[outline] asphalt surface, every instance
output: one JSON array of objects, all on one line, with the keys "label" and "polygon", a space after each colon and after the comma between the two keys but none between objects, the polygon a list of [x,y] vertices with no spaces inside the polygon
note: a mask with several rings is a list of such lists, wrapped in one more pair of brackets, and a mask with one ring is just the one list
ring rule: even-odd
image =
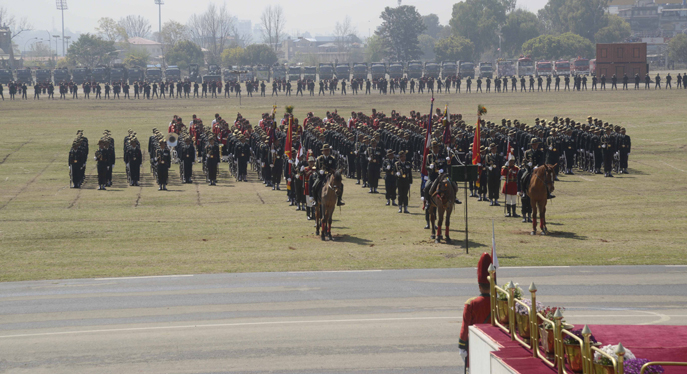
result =
[{"label": "asphalt surface", "polygon": [[[463,302],[477,293],[475,269],[434,269],[428,270],[269,273],[90,279],[4,283],[0,285],[0,373],[383,373],[461,373],[463,365],[457,352]],[[531,281],[537,284],[537,299],[546,305],[566,306],[565,321],[572,323],[605,324],[666,324],[687,325],[687,266],[641,266],[637,267],[581,267],[501,268],[497,275],[500,284],[512,280],[526,290]]]}]

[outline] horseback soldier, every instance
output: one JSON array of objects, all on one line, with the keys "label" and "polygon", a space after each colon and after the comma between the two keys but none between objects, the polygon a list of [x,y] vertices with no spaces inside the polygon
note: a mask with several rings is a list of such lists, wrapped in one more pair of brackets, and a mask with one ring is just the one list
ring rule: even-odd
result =
[{"label": "horseback soldier", "polygon": [[[539,139],[535,137],[530,142],[531,148],[525,152],[524,160],[525,168],[527,169],[523,176],[524,183],[523,191],[527,191],[529,187],[529,181],[532,171],[543,165],[543,155],[541,150],[539,150],[539,146],[541,143]],[[555,198],[555,196],[548,192],[548,198],[550,199]]]},{"label": "horseback soldier", "polygon": [[[331,154],[331,149],[329,144],[324,144],[321,150],[322,154],[317,159],[316,164],[318,176],[313,187],[314,199],[319,200],[322,188],[325,182],[326,182],[327,174],[332,174],[336,172],[337,166],[337,161]],[[337,206],[342,206],[346,204],[342,201],[343,183],[341,189],[341,194],[337,196]]]}]

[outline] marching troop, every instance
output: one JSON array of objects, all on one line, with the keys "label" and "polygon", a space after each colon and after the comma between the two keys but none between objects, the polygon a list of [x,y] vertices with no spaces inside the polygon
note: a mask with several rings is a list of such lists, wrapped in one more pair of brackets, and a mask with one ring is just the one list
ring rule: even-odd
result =
[{"label": "marching troop", "polygon": [[[659,73],[652,78],[648,74],[642,79],[639,75],[618,77],[614,75],[608,79],[605,75],[588,77],[576,75],[572,76],[522,77],[471,78],[454,77],[410,79],[405,78],[385,79],[333,79],[325,80],[299,79],[293,83],[285,79],[271,81],[271,96],[290,95],[305,95],[314,96],[317,87],[317,96],[338,94],[369,95],[375,92],[382,95],[391,94],[399,94],[470,93],[495,92],[502,93],[515,92],[584,91],[588,90],[588,80],[591,85],[590,90],[606,90],[606,84],[610,84],[609,90],[618,90],[618,86],[622,83],[622,90],[629,90],[629,84],[634,83],[634,90],[640,89],[640,84],[644,82],[644,89],[673,89],[672,78],[669,72],[664,78]],[[55,94],[59,94],[59,99],[78,99],[81,91],[83,99],[90,99],[92,94],[94,99],[167,99],[221,97],[228,98],[241,96],[244,85],[247,97],[259,92],[259,96],[265,97],[268,84],[255,79],[246,81],[243,85],[237,81],[206,81],[199,83],[187,80],[174,82],[159,82],[137,81],[130,84],[124,80],[110,83],[85,82],[80,85],[70,81],[55,83],[37,83],[31,87],[24,82],[14,81],[7,85],[10,100],[19,99],[28,99],[28,91],[33,87],[33,100],[39,100],[42,94],[49,99],[55,99]],[[676,80],[676,89],[687,89],[687,73],[683,74],[678,73]],[[3,87],[0,83],[0,97],[4,100]]]},{"label": "marching troop", "polygon": [[[372,109],[371,113],[351,112],[350,117],[344,118],[334,109],[320,118],[310,111],[302,122],[288,112],[278,119],[275,106],[271,113],[265,113],[255,126],[240,114],[228,122],[218,113],[208,126],[195,114],[186,125],[180,116],[174,116],[164,131],[154,128],[148,140],[148,162],[160,190],[167,190],[170,167],[178,165],[180,183],[193,183],[193,166],[199,164],[208,185],[216,186],[221,163],[227,163],[229,174],[239,182],[247,182],[249,170],[267,187],[280,192],[285,185],[288,203],[305,212],[308,219],[312,219],[316,202],[326,176],[337,170],[371,194],[379,193],[379,182],[383,177],[386,205],[398,206],[398,213],[407,213],[414,173],[422,171],[419,194],[423,202],[433,193],[432,184],[441,175],[450,175],[451,165],[472,165],[476,127],[466,123],[460,114],[449,114],[438,109],[430,115],[412,111],[406,116],[394,111],[387,115]],[[505,196],[506,217],[520,217],[516,210],[519,200],[523,222],[531,222],[532,211],[527,198],[527,175],[544,164],[555,165],[556,176],[576,173],[603,174],[607,177],[628,173],[628,159],[631,152],[631,139],[624,128],[590,116],[584,122],[560,116],[549,119],[535,118],[531,125],[517,119],[503,119],[498,123],[480,120],[478,178],[468,184],[470,196],[498,207],[501,195]],[[95,153],[100,191],[112,185],[112,172],[115,166],[115,144],[110,132],[106,129]],[[124,139],[123,157],[129,186],[139,186],[143,161],[140,142],[135,132],[130,129]],[[72,187],[81,188],[89,152],[88,140],[80,129],[68,155]],[[337,205],[344,205],[341,188]],[[429,228],[429,217],[425,208],[425,217]],[[458,185],[452,180],[452,185],[457,193]]]}]

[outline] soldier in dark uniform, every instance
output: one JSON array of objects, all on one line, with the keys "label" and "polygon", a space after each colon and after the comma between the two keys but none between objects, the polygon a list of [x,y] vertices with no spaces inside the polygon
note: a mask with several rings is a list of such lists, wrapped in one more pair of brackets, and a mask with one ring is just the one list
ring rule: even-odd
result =
[{"label": "soldier in dark uniform", "polygon": [[601,171],[600,171],[603,160],[603,153],[602,151],[603,149],[600,143],[601,130],[597,128],[594,133],[590,140],[589,147],[591,148],[594,162],[593,169],[594,174],[601,174]]},{"label": "soldier in dark uniform", "polygon": [[390,149],[387,150],[386,159],[383,161],[382,168],[385,174],[385,188],[386,206],[390,205],[397,206],[395,199],[396,199],[397,178],[395,168],[394,151]]},{"label": "soldier in dark uniform", "polygon": [[247,182],[247,165],[250,159],[250,145],[246,142],[246,138],[243,134],[239,134],[238,138],[239,142],[236,146],[234,152],[234,156],[238,162],[238,181],[242,181]]},{"label": "soldier in dark uniform", "polygon": [[168,179],[168,172],[171,162],[171,156],[170,151],[167,145],[166,141],[162,140],[159,142],[160,146],[156,151],[155,155],[154,160],[157,166],[157,175],[158,179],[157,181],[159,186],[158,190],[167,190],[166,186]]},{"label": "soldier in dark uniform", "polygon": [[491,255],[487,253],[483,253],[480,258],[477,268],[478,283],[480,295],[476,297],[468,299],[464,306],[461,330],[460,329],[459,348],[460,355],[465,361],[465,367],[469,368],[469,359],[468,355],[469,349],[469,327],[478,324],[487,324],[491,322],[491,306],[489,274],[489,268],[492,263]]},{"label": "soldier in dark uniform", "polygon": [[500,206],[499,202],[498,202],[500,190],[501,164],[501,156],[497,152],[497,146],[493,142],[490,146],[490,153],[486,156],[485,165],[487,169],[487,180],[490,206]]},{"label": "soldier in dark uniform", "polygon": [[140,167],[142,163],[142,153],[140,148],[140,144],[135,136],[129,140],[129,146],[125,154],[125,163],[127,163],[130,173],[130,182],[131,186],[139,186],[140,174]]},{"label": "soldier in dark uniform", "polygon": [[272,164],[270,164],[271,172],[272,190],[280,190],[280,183],[282,179],[282,173],[284,166],[283,159],[284,161],[284,149],[281,143],[281,138],[276,138],[274,144],[274,149],[270,151],[272,156]]},{"label": "soldier in dark uniform", "polygon": [[105,187],[108,181],[107,178],[107,172],[111,164],[108,156],[109,154],[107,147],[110,145],[106,139],[101,139],[98,143],[99,149],[95,153],[95,159],[97,163],[98,180],[99,186],[98,190],[106,190]]},{"label": "soldier in dark uniform", "polygon": [[206,146],[205,153],[209,184],[211,186],[215,186],[217,181],[217,177],[218,165],[220,161],[220,154],[219,147],[215,141],[215,136],[208,136],[208,145]]},{"label": "soldier in dark uniform", "polygon": [[192,138],[188,137],[184,140],[186,145],[183,149],[181,157],[181,161],[183,162],[184,180],[184,183],[192,183],[192,177],[193,173],[192,171],[193,165],[196,160],[196,151],[191,139]]},{"label": "soldier in dark uniform", "polygon": [[562,143],[561,139],[557,135],[556,129],[551,129],[551,134],[546,140],[546,152],[545,163],[552,165],[556,165],[555,172],[555,180],[558,180],[557,176],[559,168],[558,164],[560,159],[560,155],[562,151]]},{"label": "soldier in dark uniform", "polygon": [[402,150],[404,151],[399,152],[399,161],[395,162],[394,168],[396,173],[398,193],[398,204],[399,208],[398,213],[409,213],[407,209],[409,200],[410,185],[412,185],[412,163],[406,160],[408,151]]},{"label": "soldier in dark uniform", "polygon": [[655,89],[661,89],[661,79],[660,74],[657,74],[655,78]]},{"label": "soldier in dark uniform", "polygon": [[[331,154],[331,148],[328,144],[324,144],[321,150],[322,154],[318,157],[316,163],[317,171],[317,180],[313,187],[314,199],[319,200],[322,188],[328,176],[327,173],[332,174],[336,172],[337,168],[337,161]],[[343,187],[343,183],[341,186],[341,194],[337,196],[337,206],[342,206],[346,204],[342,201]]]},{"label": "soldier in dark uniform", "polygon": [[612,133],[612,129],[610,126],[606,128],[606,133],[601,136],[600,142],[603,154],[603,160],[605,177],[613,177],[612,170],[613,156],[615,152],[615,145],[613,139]]},{"label": "soldier in dark uniform", "polygon": [[72,147],[69,153],[69,158],[68,162],[69,164],[72,181],[72,188],[80,188],[83,180],[83,167],[85,162],[85,158],[82,151],[81,145],[78,139],[75,139],[72,145]]},{"label": "soldier in dark uniform", "polygon": [[631,151],[631,140],[629,135],[626,135],[626,129],[621,127],[620,132],[617,138],[617,146],[620,158],[620,174],[628,174],[627,167],[628,169],[628,161],[629,155]]},{"label": "soldier in dark uniform", "polygon": [[566,130],[566,134],[563,140],[562,145],[565,156],[566,163],[565,168],[565,175],[571,175],[575,174],[572,171],[576,149],[575,139],[573,137],[573,132],[570,128]]},{"label": "soldier in dark uniform", "polygon": [[378,142],[378,141],[375,137],[370,145],[367,149],[368,170],[367,168],[368,179],[369,193],[379,193],[377,191],[383,154],[383,149]]}]

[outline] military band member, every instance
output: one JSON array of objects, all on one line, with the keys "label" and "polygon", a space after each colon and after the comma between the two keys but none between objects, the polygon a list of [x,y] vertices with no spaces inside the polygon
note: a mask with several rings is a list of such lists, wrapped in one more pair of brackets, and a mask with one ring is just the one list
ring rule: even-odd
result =
[{"label": "military band member", "polygon": [[519,168],[515,164],[515,158],[511,154],[508,160],[508,164],[501,169],[501,174],[504,181],[502,192],[505,196],[507,214],[504,216],[509,217],[519,217],[516,211],[517,201]]},{"label": "military band member", "polygon": [[109,142],[105,139],[101,139],[98,143],[99,149],[95,153],[95,159],[97,163],[98,180],[99,186],[98,190],[106,190],[106,186],[108,181],[107,176],[107,172],[111,165],[111,161],[109,159],[109,153],[107,149]]},{"label": "military band member", "polygon": [[171,162],[171,154],[166,141],[163,140],[159,142],[160,146],[156,151],[154,161],[157,166],[157,175],[158,179],[157,181],[159,186],[158,190],[167,190],[166,186],[168,181],[168,172]]},{"label": "military band member", "polygon": [[385,174],[385,188],[386,206],[390,205],[397,206],[395,199],[396,199],[397,178],[394,166],[395,162],[394,157],[394,151],[390,149],[387,152],[385,160],[383,161],[382,168]]},{"label": "military band member", "polygon": [[399,153],[399,160],[395,163],[394,168],[396,173],[398,193],[398,204],[399,208],[398,213],[408,213],[408,206],[410,187],[412,184],[412,163],[407,160],[407,153],[409,152],[404,150]]}]

